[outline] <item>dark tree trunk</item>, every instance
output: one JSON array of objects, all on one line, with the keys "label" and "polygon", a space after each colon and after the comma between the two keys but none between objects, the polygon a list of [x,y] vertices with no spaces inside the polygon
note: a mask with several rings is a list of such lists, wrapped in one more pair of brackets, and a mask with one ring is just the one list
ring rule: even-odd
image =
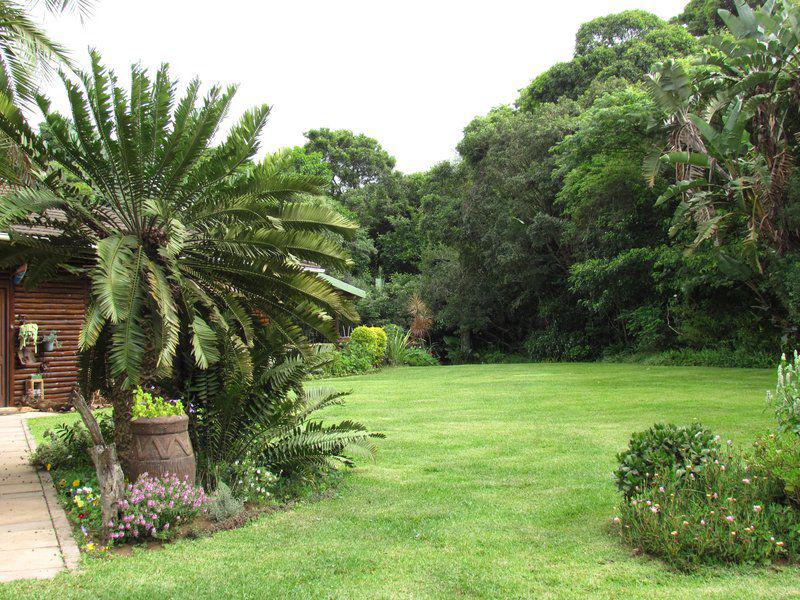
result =
[{"label": "dark tree trunk", "polygon": [[119,381],[109,392],[111,402],[113,410],[116,450],[123,470],[126,475],[131,474],[130,459],[131,461],[132,443],[131,417],[132,415],[132,395],[130,390],[124,388]]},{"label": "dark tree trunk", "polygon": [[471,333],[469,329],[463,328],[460,333],[461,351],[464,356],[470,356],[472,351],[472,346]]}]

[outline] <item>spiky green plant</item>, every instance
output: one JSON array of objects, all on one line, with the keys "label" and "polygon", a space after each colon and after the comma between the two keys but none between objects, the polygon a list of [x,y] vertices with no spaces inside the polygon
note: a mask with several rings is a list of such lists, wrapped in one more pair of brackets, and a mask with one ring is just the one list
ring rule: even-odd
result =
[{"label": "spiky green plant", "polygon": [[[36,93],[38,80],[41,76],[51,73],[56,65],[72,65],[64,47],[50,38],[29,14],[28,7],[21,3],[8,0],[0,0],[0,93],[15,103],[31,103]],[[88,0],[45,0],[43,4],[49,12],[54,13],[76,10],[84,15],[88,14],[93,3]]]},{"label": "spiky green plant", "polygon": [[[57,66],[72,67],[68,54],[62,46],[50,38],[29,14],[30,2],[26,4],[7,0],[0,0],[0,112],[10,115],[15,113],[23,106],[31,107],[40,80],[49,76]],[[27,183],[29,179],[28,164],[18,146],[5,134],[0,133],[0,179],[6,182]],[[47,11],[54,14],[77,10],[83,16],[88,14],[93,3],[89,0],[43,0]]]},{"label": "spiky green plant", "polygon": [[411,330],[405,331],[401,328],[396,326],[391,328],[386,327],[387,331],[387,349],[386,353],[389,364],[395,366],[400,366],[406,364],[410,353],[409,347],[409,343],[411,336]]},{"label": "spiky green plant", "polygon": [[84,394],[100,389],[114,402],[118,446],[123,457],[128,445],[131,387],[145,381],[171,382],[177,390],[194,371],[207,369],[222,359],[244,380],[251,378],[250,352],[255,326],[266,323],[288,341],[303,342],[309,329],[334,337],[334,313],[357,320],[353,307],[332,285],[302,268],[301,261],[312,261],[324,267],[343,268],[350,262],[338,239],[355,231],[355,225],[319,201],[328,182],[288,170],[280,155],[252,163],[270,109],[266,104],[247,111],[219,145],[212,145],[237,89],[212,86],[201,100],[199,80],[190,81],[182,98],[176,99],[176,85],[163,65],[152,79],[139,66],[132,67],[130,91],[125,91],[93,51],[90,74],[82,74],[78,84],[62,73],[71,108],[71,118],[52,111],[45,100],[38,100],[44,117],[41,134],[32,131],[20,114],[0,115],[0,129],[15,140],[33,165],[36,185],[7,191],[0,206],[0,231],[10,232],[10,243],[0,245],[0,267],[28,263],[27,284],[33,285],[67,271],[90,280],[91,300],[80,337]]},{"label": "spiky green plant", "polygon": [[314,414],[328,407],[341,404],[347,394],[322,387],[305,387],[303,383],[310,373],[318,369],[328,358],[323,354],[304,355],[287,349],[275,335],[268,330],[257,331],[258,343],[254,352],[254,367],[252,380],[228,379],[222,392],[197,401],[196,410],[191,413],[193,441],[199,455],[201,477],[213,477],[215,465],[232,463],[246,458],[285,474],[336,467],[337,463],[352,467],[354,457],[373,457],[375,450],[374,439],[385,436],[369,431],[363,424],[349,420],[331,424],[314,418]]}]

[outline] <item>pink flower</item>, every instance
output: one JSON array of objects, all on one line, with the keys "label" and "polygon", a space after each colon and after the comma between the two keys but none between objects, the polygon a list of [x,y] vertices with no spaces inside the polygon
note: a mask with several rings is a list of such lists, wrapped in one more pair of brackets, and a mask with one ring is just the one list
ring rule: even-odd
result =
[{"label": "pink flower", "polygon": [[744,484],[749,485],[751,481],[749,478],[745,478],[741,480]]},{"label": "pink flower", "polygon": [[754,512],[758,513],[762,510],[762,506],[758,505],[755,505],[753,506]]},{"label": "pink flower", "polygon": [[615,516],[613,519],[613,523],[618,524],[622,521],[621,520],[620,518]]},{"label": "pink flower", "polygon": [[726,516],[726,521],[731,522],[733,522],[735,519],[735,517],[731,515],[727,515],[729,516]]},{"label": "pink flower", "polygon": [[700,523],[703,527],[704,525],[705,527],[706,523],[704,519],[701,519]]}]

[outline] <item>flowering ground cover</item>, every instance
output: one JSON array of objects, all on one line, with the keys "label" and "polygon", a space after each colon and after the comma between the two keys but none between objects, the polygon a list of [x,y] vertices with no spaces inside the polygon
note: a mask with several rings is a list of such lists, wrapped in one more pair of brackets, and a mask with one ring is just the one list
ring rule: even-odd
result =
[{"label": "flowering ground cover", "polygon": [[[504,597],[621,597],[630,598],[689,597],[785,597],[796,593],[800,570],[792,567],[703,568],[687,576],[654,559],[636,555],[608,530],[620,498],[612,477],[616,454],[626,446],[631,433],[660,422],[690,423],[694,418],[737,444],[746,444],[775,425],[764,403],[764,392],[774,387],[774,371],[594,364],[518,364],[389,369],[377,374],[335,380],[332,385],[355,392],[347,405],[328,411],[331,418],[358,418],[386,433],[375,463],[365,463],[345,478],[336,496],[268,515],[243,528],[196,540],[182,540],[160,549],[107,558],[85,558],[81,572],[61,574],[54,580],[0,586],[0,597],[52,598],[249,597],[311,598]],[[34,421],[34,434],[54,424]]]}]

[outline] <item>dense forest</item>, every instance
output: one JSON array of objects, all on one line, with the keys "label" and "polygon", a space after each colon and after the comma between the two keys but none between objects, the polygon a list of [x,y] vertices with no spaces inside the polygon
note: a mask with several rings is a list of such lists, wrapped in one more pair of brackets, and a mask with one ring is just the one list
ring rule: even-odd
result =
[{"label": "dense forest", "polygon": [[499,106],[466,124],[455,161],[443,162],[423,173],[403,174],[377,140],[345,130],[309,130],[306,145],[286,152],[299,171],[329,176],[332,200],[340,211],[361,223],[360,233],[349,243],[353,270],[338,274],[369,292],[357,307],[365,324],[408,323],[408,298],[417,293],[435,319],[429,342],[449,361],[538,360],[643,360],[648,362],[751,366],[772,364],[777,354],[796,345],[800,287],[797,187],[798,75],[781,69],[794,60],[797,47],[781,47],[782,5],[758,11],[723,0],[691,0],[682,14],[667,22],[645,11],[628,11],[595,19],[578,28],[573,58],[535,77],[512,106]]}]

